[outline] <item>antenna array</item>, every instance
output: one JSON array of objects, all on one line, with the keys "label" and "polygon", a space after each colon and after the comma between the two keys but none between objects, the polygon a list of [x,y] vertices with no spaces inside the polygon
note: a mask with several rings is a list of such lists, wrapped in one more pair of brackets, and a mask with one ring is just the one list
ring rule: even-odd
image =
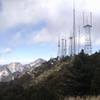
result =
[{"label": "antenna array", "polygon": [[92,13],[91,12],[87,14],[85,13],[83,13],[83,26],[85,33],[84,32],[85,38],[85,49],[84,47],[85,53],[90,54],[92,53],[92,45],[91,36],[92,22]]}]

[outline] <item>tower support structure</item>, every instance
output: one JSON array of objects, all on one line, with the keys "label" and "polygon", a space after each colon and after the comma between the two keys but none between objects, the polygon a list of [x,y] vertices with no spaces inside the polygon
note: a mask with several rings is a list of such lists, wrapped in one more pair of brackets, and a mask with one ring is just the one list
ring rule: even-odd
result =
[{"label": "tower support structure", "polygon": [[88,13],[88,15],[84,13],[83,14],[83,26],[85,33],[84,32],[85,36],[85,45],[84,49],[85,53],[90,55],[92,52],[92,45],[91,36],[92,22],[92,13],[90,13],[92,12]]},{"label": "tower support structure", "polygon": [[71,57],[73,55],[73,51],[72,48],[73,50],[72,45],[73,40],[72,42],[73,38],[71,35],[69,38],[70,42],[69,47],[69,53]]},{"label": "tower support structure", "polygon": [[75,4],[75,0],[73,0],[73,28],[72,41],[72,55],[73,57],[76,53],[76,13]]},{"label": "tower support structure", "polygon": [[67,54],[67,42],[66,38],[59,38],[58,41],[58,58],[62,58],[66,56]]}]

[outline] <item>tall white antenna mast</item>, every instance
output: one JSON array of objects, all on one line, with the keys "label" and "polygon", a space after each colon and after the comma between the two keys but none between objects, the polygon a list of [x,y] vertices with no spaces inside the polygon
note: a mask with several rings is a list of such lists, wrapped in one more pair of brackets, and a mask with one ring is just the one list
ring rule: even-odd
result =
[{"label": "tall white antenna mast", "polygon": [[80,51],[80,25],[79,27],[78,38],[78,54]]},{"label": "tall white antenna mast", "polygon": [[76,33],[75,35],[76,31],[76,21],[74,20],[76,19],[75,15],[76,17],[75,12],[76,14],[75,9],[75,0],[73,0],[73,55],[77,54],[76,53]]}]

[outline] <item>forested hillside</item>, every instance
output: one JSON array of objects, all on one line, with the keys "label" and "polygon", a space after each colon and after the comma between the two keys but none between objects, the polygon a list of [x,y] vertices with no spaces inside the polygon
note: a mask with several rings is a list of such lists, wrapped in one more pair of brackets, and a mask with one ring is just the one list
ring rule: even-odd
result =
[{"label": "forested hillside", "polygon": [[[98,96],[100,93],[100,52],[97,52],[91,55],[89,55],[85,54],[83,50],[82,50],[80,54],[76,55],[72,60],[71,57],[67,57],[63,58],[59,61],[57,58],[49,60],[49,61],[43,64],[35,70],[35,72],[30,73],[33,75],[30,75],[27,73],[19,79],[17,79],[8,83],[0,83],[0,100],[64,100],[65,97],[82,96]],[[34,74],[34,78],[33,76]]]}]

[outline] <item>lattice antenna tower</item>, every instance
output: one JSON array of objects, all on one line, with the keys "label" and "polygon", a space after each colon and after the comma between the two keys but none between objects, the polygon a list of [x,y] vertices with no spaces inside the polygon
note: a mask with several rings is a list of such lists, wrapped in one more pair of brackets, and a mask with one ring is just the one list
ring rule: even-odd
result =
[{"label": "lattice antenna tower", "polygon": [[88,14],[84,12],[83,13],[83,26],[85,33],[85,49],[84,47],[85,53],[90,55],[92,52],[92,45],[91,36],[92,22],[92,12],[88,13]]},{"label": "lattice antenna tower", "polygon": [[80,32],[81,30],[79,25],[78,32],[78,54],[80,51],[80,34],[81,36]]},{"label": "lattice antenna tower", "polygon": [[73,37],[71,35],[69,38],[70,42],[69,49],[69,53],[72,58],[73,55],[73,49],[72,51],[73,47],[72,49]]},{"label": "lattice antenna tower", "polygon": [[67,54],[67,41],[65,37],[65,47],[64,52],[65,52],[64,56],[68,55]]},{"label": "lattice antenna tower", "polygon": [[62,37],[61,42],[61,57],[65,56],[64,55],[64,39]]},{"label": "lattice antenna tower", "polygon": [[58,55],[57,53],[58,57],[59,59],[60,57],[60,50],[61,46],[60,41],[60,35],[58,38]]},{"label": "lattice antenna tower", "polygon": [[75,9],[76,11],[75,6],[75,0],[73,0],[73,32],[72,41],[73,39],[72,48],[72,55],[73,57],[76,53],[76,13]]},{"label": "lattice antenna tower", "polygon": [[67,54],[67,42],[66,37],[59,37],[58,40],[58,55],[57,53],[58,58],[61,58],[66,56]]}]

